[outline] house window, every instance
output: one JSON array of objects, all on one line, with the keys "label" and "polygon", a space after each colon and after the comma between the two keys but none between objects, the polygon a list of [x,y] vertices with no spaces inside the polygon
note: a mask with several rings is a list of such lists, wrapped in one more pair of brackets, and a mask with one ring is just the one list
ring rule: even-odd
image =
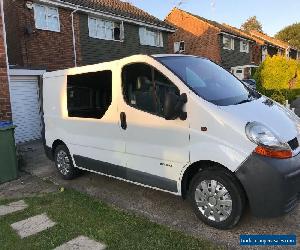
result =
[{"label": "house window", "polygon": [[124,39],[124,27],[123,22],[118,22],[91,17],[88,18],[89,35],[90,37],[95,38],[107,40],[123,41]]},{"label": "house window", "polygon": [[76,75],[69,75],[67,78],[67,101],[68,115],[69,117],[88,118],[101,119],[109,108],[112,102],[112,71],[102,71],[100,72],[85,73]]},{"label": "house window", "polygon": [[183,41],[179,41],[181,42],[175,42],[174,45],[174,53],[181,53],[185,52],[185,42]]},{"label": "house window", "polygon": [[234,39],[229,37],[224,36],[223,39],[223,46],[224,44],[223,48],[229,50],[234,50]]},{"label": "house window", "polygon": [[59,32],[60,30],[59,13],[57,8],[48,6],[35,4],[34,7],[34,11],[35,25],[37,29],[47,30],[52,31]]},{"label": "house window", "polygon": [[244,40],[240,41],[240,52],[250,53],[249,52],[249,42],[247,41],[242,41]]},{"label": "house window", "polygon": [[146,45],[158,47],[163,47],[163,37],[161,32],[156,30],[149,29],[145,27],[140,27],[139,30],[140,44],[142,45]]}]

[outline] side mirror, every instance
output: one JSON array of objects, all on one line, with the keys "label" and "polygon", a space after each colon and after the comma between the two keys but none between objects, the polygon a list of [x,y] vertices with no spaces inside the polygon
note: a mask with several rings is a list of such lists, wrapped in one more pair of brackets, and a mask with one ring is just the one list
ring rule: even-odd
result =
[{"label": "side mirror", "polygon": [[178,118],[178,117],[182,120],[186,120],[187,118],[187,113],[183,111],[183,107],[187,102],[187,96],[184,92],[183,94],[179,96],[174,93],[171,92],[166,95],[164,106],[164,111],[165,119],[168,120],[174,120]]}]

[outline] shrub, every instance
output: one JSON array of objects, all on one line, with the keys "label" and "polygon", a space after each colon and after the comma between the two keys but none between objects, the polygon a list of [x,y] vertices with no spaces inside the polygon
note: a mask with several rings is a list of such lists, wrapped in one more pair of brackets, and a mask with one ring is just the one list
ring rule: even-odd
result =
[{"label": "shrub", "polygon": [[274,56],[272,57],[267,57],[265,60],[256,71],[254,77],[262,88],[267,89],[287,89],[300,88],[300,65],[299,61],[298,61],[281,56]]},{"label": "shrub", "polygon": [[273,92],[270,96],[270,98],[277,102],[283,104],[284,106],[286,98],[282,92],[277,90]]},{"label": "shrub", "polygon": [[254,78],[257,82],[257,89],[263,94],[267,96],[272,98],[272,96],[281,100],[282,96],[288,100],[292,100],[296,98],[296,96],[300,94],[300,62],[296,60],[291,59],[281,56],[274,56],[272,57],[267,57],[263,63],[259,67],[254,74]]}]

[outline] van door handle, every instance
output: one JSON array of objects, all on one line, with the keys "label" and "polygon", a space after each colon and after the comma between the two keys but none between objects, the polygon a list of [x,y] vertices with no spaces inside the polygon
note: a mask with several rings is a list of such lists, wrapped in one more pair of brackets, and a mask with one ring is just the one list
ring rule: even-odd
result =
[{"label": "van door handle", "polygon": [[125,112],[121,112],[120,115],[121,127],[124,131],[125,130],[127,129],[127,125],[126,116]]}]

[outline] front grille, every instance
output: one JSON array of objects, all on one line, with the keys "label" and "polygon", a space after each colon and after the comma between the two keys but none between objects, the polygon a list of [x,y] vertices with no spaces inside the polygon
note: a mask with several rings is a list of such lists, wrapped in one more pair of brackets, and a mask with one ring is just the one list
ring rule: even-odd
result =
[{"label": "front grille", "polygon": [[288,143],[292,150],[294,150],[298,148],[299,147],[299,143],[297,137],[294,138],[294,139],[288,142]]}]

